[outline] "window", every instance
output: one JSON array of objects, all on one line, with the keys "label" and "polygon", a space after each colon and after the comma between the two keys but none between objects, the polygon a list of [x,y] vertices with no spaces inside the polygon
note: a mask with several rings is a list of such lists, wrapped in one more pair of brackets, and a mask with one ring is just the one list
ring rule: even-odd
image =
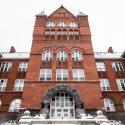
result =
[{"label": "window", "polygon": [[72,59],[75,60],[82,60],[82,53],[79,51],[73,51],[72,54]]},{"label": "window", "polygon": [[72,71],[73,77],[73,81],[81,81],[85,79],[84,70],[82,69],[73,69]]},{"label": "window", "polygon": [[69,31],[69,35],[73,35],[73,30],[71,28]]},{"label": "window", "polygon": [[21,104],[21,100],[20,99],[16,99],[14,100],[10,103],[9,110],[7,111],[12,112],[18,112],[19,109]]},{"label": "window", "polygon": [[24,79],[17,79],[16,78],[14,87],[13,91],[23,91],[24,83]]},{"label": "window", "polygon": [[78,27],[78,26],[77,22],[69,22],[68,26],[71,27]]},{"label": "window", "polygon": [[51,81],[52,79],[52,69],[41,69],[40,72],[40,81]]},{"label": "window", "polygon": [[53,28],[51,31],[51,35],[55,35],[55,30]]},{"label": "window", "polygon": [[79,35],[79,34],[78,30],[74,30],[74,35]]},{"label": "window", "polygon": [[115,106],[113,101],[107,98],[105,99],[104,100],[104,104],[106,111],[115,111]]},{"label": "window", "polygon": [[66,23],[62,21],[58,22],[58,27],[66,27]]},{"label": "window", "polygon": [[47,23],[47,27],[55,27],[55,22],[51,21]]},{"label": "window", "polygon": [[125,98],[123,101],[123,107],[125,111]]},{"label": "window", "polygon": [[109,80],[107,79],[100,79],[100,84],[102,92],[103,91],[110,91],[110,87]]},{"label": "window", "polygon": [[24,72],[28,69],[27,68],[28,63],[26,62],[21,62],[19,65],[18,71],[20,72]]},{"label": "window", "polygon": [[0,79],[0,91],[5,91],[5,90],[7,83],[7,79]]},{"label": "window", "polygon": [[106,71],[105,64],[102,62],[96,62],[97,70],[100,71]]},{"label": "window", "polygon": [[59,51],[57,54],[57,58],[60,60],[67,60],[67,52],[65,51]]},{"label": "window", "polygon": [[125,79],[116,79],[117,84],[119,91],[125,91]]},{"label": "window", "polygon": [[0,69],[0,71],[10,71],[8,70],[12,67],[12,63],[10,62],[2,62]]},{"label": "window", "polygon": [[51,60],[52,58],[52,52],[48,50],[47,50],[43,52],[42,55],[42,60]]},{"label": "window", "polygon": [[66,69],[57,69],[56,72],[56,79],[59,81],[67,81],[68,79],[68,70]]},{"label": "window", "polygon": [[124,70],[123,66],[121,62],[113,62],[112,65],[113,70],[116,71],[124,71]]},{"label": "window", "polygon": [[50,35],[50,30],[48,28],[45,32],[45,35]]}]

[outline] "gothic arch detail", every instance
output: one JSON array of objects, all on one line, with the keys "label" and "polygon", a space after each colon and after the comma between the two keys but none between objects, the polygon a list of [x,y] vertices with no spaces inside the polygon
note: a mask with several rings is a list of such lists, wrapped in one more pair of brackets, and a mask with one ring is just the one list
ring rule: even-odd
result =
[{"label": "gothic arch detail", "polygon": [[75,104],[77,107],[77,108],[81,108],[81,107],[83,103],[82,99],[81,99],[79,91],[70,85],[68,84],[60,84],[56,85],[53,87],[47,90],[44,95],[43,102],[42,102],[44,106],[44,107],[48,107],[50,103],[51,98],[55,95],[53,94],[56,94],[58,92],[66,92],[70,94],[71,94],[72,98],[73,97]]}]

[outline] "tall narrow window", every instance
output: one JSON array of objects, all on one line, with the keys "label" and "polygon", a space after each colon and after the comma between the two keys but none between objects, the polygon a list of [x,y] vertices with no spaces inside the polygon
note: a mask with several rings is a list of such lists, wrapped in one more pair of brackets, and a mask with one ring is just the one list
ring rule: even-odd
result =
[{"label": "tall narrow window", "polygon": [[57,54],[57,59],[62,60],[67,60],[67,52],[65,51],[59,51]]},{"label": "tall narrow window", "polygon": [[56,77],[58,81],[67,81],[68,79],[68,70],[66,69],[57,69],[56,72]]},{"label": "tall narrow window", "polygon": [[112,65],[113,70],[116,71],[124,71],[124,70],[123,66],[121,62],[113,62]]},{"label": "tall narrow window", "polygon": [[8,70],[12,67],[12,63],[10,62],[2,62],[0,69],[0,71],[10,71]]},{"label": "tall narrow window", "polygon": [[123,106],[125,112],[125,98],[123,101]]},{"label": "tall narrow window", "polygon": [[17,79],[16,78],[14,87],[13,91],[23,91],[24,83],[24,79]]},{"label": "tall narrow window", "polygon": [[26,72],[28,63],[26,62],[21,62],[19,65],[18,71],[21,72]]},{"label": "tall narrow window", "polygon": [[84,70],[82,69],[73,69],[72,71],[73,77],[73,81],[81,81],[85,79]]},{"label": "tall narrow window", "polygon": [[73,51],[72,54],[72,59],[75,60],[82,60],[82,53],[79,51]]},{"label": "tall narrow window", "polygon": [[97,70],[100,71],[106,71],[105,64],[102,62],[96,62]]},{"label": "tall narrow window", "polygon": [[41,69],[40,72],[40,81],[51,81],[52,79],[52,69]]},{"label": "tall narrow window", "polygon": [[110,87],[109,80],[107,79],[100,79],[100,84],[102,92],[103,91],[110,91]]},{"label": "tall narrow window", "polygon": [[47,50],[43,52],[42,55],[42,60],[51,60],[52,58],[52,52],[48,50]]},{"label": "tall narrow window", "polygon": [[8,112],[18,112],[19,109],[21,104],[21,100],[20,99],[16,99],[14,100],[10,103],[10,104]]},{"label": "tall narrow window", "polygon": [[125,91],[125,79],[116,79],[117,84],[119,91]]},{"label": "tall narrow window", "polygon": [[5,91],[5,90],[7,83],[7,79],[0,79],[0,91]]},{"label": "tall narrow window", "polygon": [[107,98],[105,99],[104,100],[104,104],[106,111],[115,111],[115,106],[113,101]]}]

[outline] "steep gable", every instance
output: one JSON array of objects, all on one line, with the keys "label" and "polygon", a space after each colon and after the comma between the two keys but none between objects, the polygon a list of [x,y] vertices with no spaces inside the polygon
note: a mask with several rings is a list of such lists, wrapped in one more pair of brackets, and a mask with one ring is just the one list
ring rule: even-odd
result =
[{"label": "steep gable", "polygon": [[64,17],[69,18],[76,18],[73,14],[64,7],[61,5],[61,7],[60,7],[47,17],[50,18],[57,18],[55,17],[60,18],[66,18]]}]

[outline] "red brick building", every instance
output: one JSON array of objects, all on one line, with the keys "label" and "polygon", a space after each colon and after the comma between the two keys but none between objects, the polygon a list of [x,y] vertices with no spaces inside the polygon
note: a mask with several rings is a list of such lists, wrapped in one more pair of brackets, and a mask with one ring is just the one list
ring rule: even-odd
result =
[{"label": "red brick building", "polygon": [[80,112],[84,112],[89,113],[94,115],[98,109],[102,109],[106,113],[109,118],[117,120],[124,120],[125,114],[125,53],[117,53],[113,52],[112,47],[109,48],[108,52],[94,52],[91,40],[91,34],[88,20],[88,16],[81,12],[76,16],[75,16],[65,8],[62,6],[48,16],[41,12],[40,14],[36,15],[36,19],[33,34],[33,38],[32,45],[30,53],[24,53],[26,52],[19,53],[15,51],[14,47],[11,47],[10,53],[1,52],[0,63],[0,100],[1,104],[0,109],[0,116],[1,120],[14,119],[27,109],[31,111],[32,115],[34,115],[44,108],[47,113],[48,118],[78,118]]}]

